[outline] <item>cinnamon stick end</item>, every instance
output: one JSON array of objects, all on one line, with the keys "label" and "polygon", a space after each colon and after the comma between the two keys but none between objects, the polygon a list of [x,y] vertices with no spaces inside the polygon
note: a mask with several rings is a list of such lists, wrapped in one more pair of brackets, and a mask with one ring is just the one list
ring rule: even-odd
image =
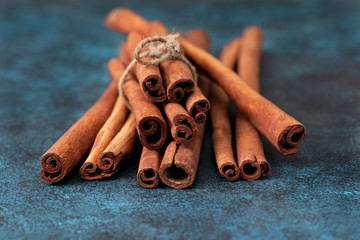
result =
[{"label": "cinnamon stick end", "polygon": [[172,164],[161,165],[159,172],[160,170],[160,178],[164,184],[165,184],[170,187],[177,189],[181,189],[189,187],[193,182],[194,176],[193,176],[186,170],[185,166],[181,166]]},{"label": "cinnamon stick end", "polygon": [[52,153],[46,153],[41,157],[40,161],[42,168],[40,172],[40,175],[43,181],[47,183],[52,183],[57,182],[61,180],[65,177],[66,174],[63,168],[63,160],[59,155]]},{"label": "cinnamon stick end", "polygon": [[145,168],[140,170],[139,171],[137,175],[137,180],[140,185],[146,188],[155,188],[158,186],[159,182],[159,172],[152,168]]},{"label": "cinnamon stick end", "polygon": [[145,117],[139,122],[138,126],[139,132],[138,130],[140,140],[143,145],[147,148],[151,150],[155,150],[159,149],[165,144],[167,133],[167,125],[164,119],[160,119],[159,117],[153,116],[147,116],[149,117]]},{"label": "cinnamon stick end", "polygon": [[152,75],[147,75],[143,81],[142,82],[142,90],[146,96],[150,99],[151,102],[163,102],[167,99],[166,92],[166,91],[162,84],[162,80],[160,76],[156,74],[150,74]]},{"label": "cinnamon stick end", "polygon": [[261,162],[260,164],[262,171],[262,176],[264,176],[264,177],[268,175],[269,174],[271,169],[270,164],[266,161]]},{"label": "cinnamon stick end", "polygon": [[106,171],[110,170],[110,169],[114,168],[114,158],[116,157],[113,152],[105,152],[101,154],[97,161],[97,165],[101,170]]},{"label": "cinnamon stick end", "polygon": [[178,81],[169,87],[167,91],[168,99],[171,102],[179,102],[184,98],[185,94],[193,91],[194,87],[194,81],[191,79],[179,79]]},{"label": "cinnamon stick end", "polygon": [[278,138],[278,148],[283,155],[288,155],[297,153],[299,151],[299,147],[297,145],[301,143],[305,137],[306,131],[305,127],[301,124],[295,124],[287,127],[281,132]]},{"label": "cinnamon stick end", "polygon": [[240,171],[236,164],[230,162],[228,163],[224,163],[220,168],[220,174],[228,180],[230,181],[234,181],[237,180],[240,174]]},{"label": "cinnamon stick end", "polygon": [[240,174],[244,179],[249,180],[255,180],[259,178],[263,173],[263,171],[259,163],[253,160],[247,159],[248,160],[244,160],[239,164]]}]

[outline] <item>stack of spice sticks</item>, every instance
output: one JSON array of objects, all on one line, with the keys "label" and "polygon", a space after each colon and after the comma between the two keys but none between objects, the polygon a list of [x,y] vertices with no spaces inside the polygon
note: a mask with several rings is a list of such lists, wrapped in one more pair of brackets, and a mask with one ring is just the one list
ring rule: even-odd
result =
[{"label": "stack of spice sticks", "polygon": [[[299,150],[298,146],[305,137],[305,127],[297,121],[259,94],[259,76],[261,49],[263,34],[259,28],[252,26],[246,28],[242,36],[235,39],[224,47],[219,60],[208,52],[210,48],[210,39],[204,30],[196,29],[189,31],[187,35],[177,37],[182,52],[197,68],[197,74],[183,61],[176,59],[167,59],[155,65],[146,65],[138,61],[127,71],[138,45],[145,38],[157,35],[165,36],[169,34],[165,26],[159,21],[148,21],[129,9],[118,8],[111,11],[105,20],[105,25],[112,30],[128,34],[127,40],[123,43],[118,57],[108,61],[108,69],[113,80],[100,98],[41,158],[41,178],[47,183],[59,182],[79,164],[84,161],[79,171],[82,178],[86,180],[94,180],[112,176],[118,171],[124,158],[131,153],[138,137],[142,145],[142,149],[137,176],[138,183],[145,188],[156,188],[160,182],[177,189],[189,187],[194,183],[202,147],[207,113],[210,109],[212,129],[212,139],[216,162],[220,174],[228,180],[233,181],[241,177],[248,180],[254,180],[269,174],[270,166],[265,157],[261,139],[261,133],[283,154],[294,154]],[[235,130],[231,129],[229,106],[232,101],[236,107]],[[232,132],[235,132],[237,162],[235,161],[232,144]],[[126,79],[120,85],[120,96],[118,89],[119,81],[122,76]],[[144,60],[151,60],[152,56],[145,56]]]}]

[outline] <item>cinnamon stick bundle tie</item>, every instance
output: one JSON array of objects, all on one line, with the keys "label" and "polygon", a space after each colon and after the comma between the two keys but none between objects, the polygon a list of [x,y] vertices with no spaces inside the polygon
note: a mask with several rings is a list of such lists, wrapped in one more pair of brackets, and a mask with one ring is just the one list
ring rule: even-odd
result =
[{"label": "cinnamon stick bundle tie", "polygon": [[[181,54],[180,45],[176,38],[180,36],[179,32],[174,34],[170,34],[166,36],[154,36],[146,38],[139,43],[135,49],[135,57],[130,63],[125,70],[119,81],[119,95],[123,97],[123,86],[127,75],[128,75],[135,64],[137,62],[141,64],[149,66],[153,65],[157,65],[166,60],[179,60],[185,63],[189,68],[192,74],[194,82],[197,84],[197,74],[195,68],[185,56]],[[131,109],[129,104],[126,99],[126,104],[129,109]],[[141,50],[146,46],[148,50],[144,51]],[[151,57],[151,59],[144,60],[145,57]]]}]

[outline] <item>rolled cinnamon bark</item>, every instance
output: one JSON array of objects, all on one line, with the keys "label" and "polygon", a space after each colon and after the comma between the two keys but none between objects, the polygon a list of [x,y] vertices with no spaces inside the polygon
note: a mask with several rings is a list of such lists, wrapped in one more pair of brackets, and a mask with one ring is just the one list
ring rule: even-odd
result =
[{"label": "rolled cinnamon bark", "polygon": [[[206,114],[210,108],[210,103],[206,97],[202,93],[199,87],[195,85],[193,92],[189,94],[185,102],[185,108],[198,124],[206,121]],[[188,32],[186,38],[197,46],[209,51],[210,47],[210,39],[206,32],[202,29],[193,29]]]},{"label": "rolled cinnamon bark", "polygon": [[[298,145],[301,143],[305,136],[305,127],[300,123],[251,88],[233,71],[225,66],[217,59],[205,51],[183,38],[179,37],[178,39],[187,57],[209,74],[226,92],[237,107],[244,115],[280,152],[286,155],[296,153],[299,149]],[[106,25],[115,31],[126,32],[127,29],[123,26],[127,23],[123,19],[124,14],[121,13],[122,9],[118,9],[116,14],[110,13],[108,17],[113,20]],[[141,33],[145,34],[150,26],[148,22],[145,21],[143,26],[140,27],[132,24],[133,29]],[[132,11],[131,14],[127,14],[127,21],[131,21],[134,19],[143,19]],[[118,24],[112,24],[115,20]]]},{"label": "rolled cinnamon bark", "polygon": [[208,99],[204,96],[202,92],[198,86],[195,86],[193,91],[187,98],[185,102],[185,107],[187,111],[190,115],[196,122],[197,123],[202,123],[206,121],[206,113],[209,111],[210,107],[210,103]]},{"label": "rolled cinnamon bark", "polygon": [[[212,132],[212,139],[216,162],[220,174],[228,180],[231,181],[238,179],[240,172],[238,167],[235,161],[232,146],[232,133],[230,115],[230,99],[218,84],[214,83],[211,89],[211,105],[212,107],[210,111],[213,134]],[[234,41],[225,46],[220,55],[220,59],[223,64],[231,69],[235,68],[235,64],[241,41]]]},{"label": "rolled cinnamon bark", "polygon": [[[124,96],[128,101],[136,120],[136,127],[141,143],[148,148],[152,150],[158,149],[162,147],[166,141],[167,133],[167,125],[164,119],[160,110],[154,103],[150,102],[148,98],[144,96],[140,89],[138,82],[134,78],[132,74],[128,74],[125,80],[123,87]],[[119,76],[120,79],[119,73],[123,72],[125,68],[122,62],[118,59],[112,59],[109,63],[111,66],[110,73],[111,71],[112,76]]]},{"label": "rolled cinnamon bark", "polygon": [[134,114],[130,113],[123,127],[116,135],[109,144],[103,152],[102,152],[97,160],[97,164],[98,168],[102,170],[101,175],[103,177],[109,177],[116,173],[119,169],[121,164],[120,164],[124,158],[130,154],[137,138],[137,134],[135,126],[135,119]]},{"label": "rolled cinnamon bark", "polygon": [[155,188],[158,186],[159,182],[159,169],[161,160],[161,156],[160,153],[156,150],[152,150],[148,149],[145,147],[143,147],[142,153],[140,158],[139,167],[137,175],[137,180],[140,185],[146,188]]},{"label": "rolled cinnamon bark", "polygon": [[127,41],[127,40],[123,42],[122,41],[121,46],[118,56],[121,62],[123,62],[125,64],[129,64],[132,60],[132,59],[128,50]]},{"label": "rolled cinnamon bark", "polygon": [[150,23],[148,21],[131,10],[127,8],[115,8],[108,14],[105,20],[105,25],[109,28],[113,30],[118,31],[125,33],[129,33],[132,31],[137,31],[140,33],[144,34],[149,31],[150,27]]},{"label": "rolled cinnamon bark", "polygon": [[96,136],[98,132],[105,122],[111,113],[118,94],[117,85],[117,81],[113,80],[98,101],[75,123],[72,127],[68,129],[60,139],[41,157],[40,162],[42,167],[40,175],[43,180],[48,183],[53,183],[62,180],[76,165],[80,163],[89,152]]},{"label": "rolled cinnamon bark", "polygon": [[[241,176],[245,179],[250,180],[255,180],[261,176],[265,176],[269,174],[271,168],[265,157],[261,138],[260,134],[254,126],[242,115],[241,111],[237,110],[235,123],[236,133],[236,143],[238,162]],[[256,27],[248,27],[244,32],[242,38],[242,44],[241,49],[238,53],[237,73],[238,73],[250,87],[259,92],[259,73],[260,69],[261,47],[263,39],[262,31]]]},{"label": "rolled cinnamon bark", "polygon": [[80,169],[79,172],[82,178],[86,180],[94,180],[102,178],[101,172],[98,168],[97,164],[97,160],[100,155],[106,148],[112,140],[120,130],[124,124],[128,113],[128,110],[124,101],[123,98],[118,97],[114,107],[110,116],[105,123],[98,133],[92,148],[86,160]]},{"label": "rolled cinnamon bark", "polygon": [[177,144],[183,144],[191,142],[195,138],[197,134],[197,127],[195,121],[183,107],[180,103],[166,102],[163,103],[164,110],[168,120],[168,124],[171,131],[171,134]]},{"label": "rolled cinnamon bark", "polygon": [[[163,85],[163,82],[159,67],[158,65],[149,66],[137,63],[135,63],[132,71],[138,80],[142,91],[149,99],[152,102],[161,102],[165,101],[167,97],[166,95],[166,91]],[[135,32],[131,32],[128,36],[127,44],[129,53],[131,57],[131,59],[134,58],[134,53],[135,49],[138,44],[143,38],[139,33]],[[150,59],[150,57],[145,57],[144,60]]]},{"label": "rolled cinnamon bark", "polygon": [[194,80],[191,71],[188,66],[183,62],[179,60],[166,60],[159,64],[164,81],[164,85],[166,88],[167,97],[169,101],[174,102],[180,102],[185,96],[187,94],[192,92],[194,88]]},{"label": "rolled cinnamon bark", "polygon": [[[159,174],[161,181],[165,184],[173,188],[178,189],[186,188],[192,185],[195,179],[199,161],[203,140],[205,129],[205,122],[197,124],[198,131],[197,135],[191,143],[177,145],[175,141],[172,141],[167,147],[163,158],[160,165]],[[200,74],[199,77],[199,85],[205,96],[209,95],[209,80],[205,76]]]},{"label": "rolled cinnamon bark", "polygon": [[199,66],[215,80],[225,91],[236,106],[253,125],[282,153],[286,155],[296,153],[299,149],[298,145],[305,138],[305,128],[303,125],[287,114],[275,105],[248,86],[243,79],[236,75],[236,73],[222,64],[216,58],[182,38],[179,38],[180,41],[188,57]]},{"label": "rolled cinnamon bark", "polygon": [[169,34],[167,30],[165,25],[160,21],[156,20],[149,22],[149,28],[146,34],[144,35],[147,37],[155,35],[164,36]]}]

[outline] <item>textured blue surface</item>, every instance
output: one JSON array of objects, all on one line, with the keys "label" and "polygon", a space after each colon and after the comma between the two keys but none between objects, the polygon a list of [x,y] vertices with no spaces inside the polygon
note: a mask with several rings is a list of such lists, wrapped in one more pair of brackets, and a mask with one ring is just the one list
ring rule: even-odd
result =
[{"label": "textured blue surface", "polygon": [[[360,1],[266,1],[180,1],[140,2],[108,1],[45,1],[2,1],[0,8],[0,227],[0,239],[24,238],[29,239],[74,239],[143,238],[174,239],[199,238],[216,239],[360,239],[360,123]],[[126,37],[107,30],[103,25],[104,18],[110,9],[119,5],[131,7],[148,19],[161,19],[170,28],[186,31],[194,27],[204,27],[210,34],[213,41],[212,53],[218,55],[223,45],[241,32],[248,24],[256,24],[264,29],[265,38],[261,80],[263,94],[305,125],[308,133],[299,153],[294,156],[282,156],[265,140],[265,153],[272,169],[269,177],[258,181],[239,181],[231,183],[220,177],[215,166],[210,139],[210,129],[207,130],[195,186],[186,190],[175,190],[164,187],[154,190],[143,189],[136,181],[137,164],[135,160],[109,180],[86,182],[75,172],[60,184],[48,185],[39,178],[39,158],[93,103],[101,94],[110,80],[107,70],[107,59],[116,56],[119,44]]]}]

